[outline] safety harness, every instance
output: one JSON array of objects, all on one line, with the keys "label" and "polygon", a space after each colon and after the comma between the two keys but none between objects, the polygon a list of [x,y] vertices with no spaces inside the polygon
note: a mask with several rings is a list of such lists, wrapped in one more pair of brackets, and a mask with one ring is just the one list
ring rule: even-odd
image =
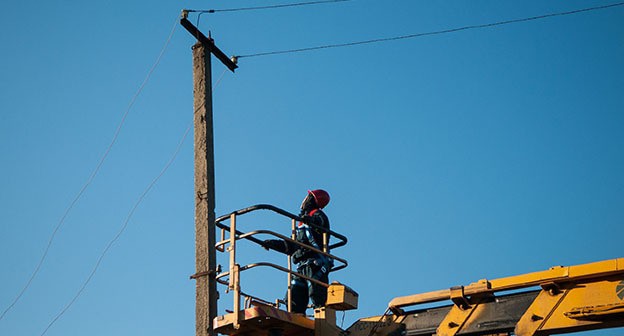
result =
[{"label": "safety harness", "polygon": [[[334,264],[332,259],[322,254],[316,253],[316,258],[310,258],[303,263],[298,266],[303,266],[312,264],[319,267],[318,271],[313,275],[313,278],[318,279],[322,276],[323,273],[326,274],[330,271]],[[310,226],[303,222],[299,222],[298,227],[299,230],[302,230],[309,245],[319,250],[322,250],[322,246],[317,241],[312,233]],[[315,209],[309,212],[309,216],[313,215],[320,209]]]}]

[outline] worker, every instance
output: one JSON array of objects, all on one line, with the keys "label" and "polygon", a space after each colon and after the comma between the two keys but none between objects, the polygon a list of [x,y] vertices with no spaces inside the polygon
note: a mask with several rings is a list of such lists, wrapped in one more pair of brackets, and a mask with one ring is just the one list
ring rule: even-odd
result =
[{"label": "worker", "polygon": [[[300,216],[302,220],[296,227],[296,241],[323,251],[323,229],[328,231],[330,228],[329,219],[322,210],[330,201],[330,195],[322,189],[310,190],[301,205]],[[328,284],[328,274],[333,264],[331,258],[293,243],[277,239],[273,240],[265,240],[262,245],[267,249],[272,249],[292,256],[292,260],[297,266],[297,272],[305,276]],[[305,313],[310,299],[314,308],[324,307],[327,297],[327,291],[326,287],[297,276],[293,276],[291,287],[292,302],[291,307],[294,313]]]}]

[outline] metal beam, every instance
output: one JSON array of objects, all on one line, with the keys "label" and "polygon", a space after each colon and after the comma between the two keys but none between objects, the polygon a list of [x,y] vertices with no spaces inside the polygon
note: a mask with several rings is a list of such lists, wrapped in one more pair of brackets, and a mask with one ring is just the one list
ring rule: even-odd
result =
[{"label": "metal beam", "polygon": [[[592,263],[565,267],[561,266],[553,267],[548,270],[492,280],[488,280],[484,279],[463,288],[465,296],[478,295],[484,293],[492,293],[500,291],[515,290],[537,286],[547,283],[578,281],[601,278],[613,275],[624,274],[624,258],[619,258]],[[448,300],[452,298],[452,289],[446,289],[431,292],[395,298],[388,304],[393,312],[400,314],[404,307]]]},{"label": "metal beam", "polygon": [[184,16],[180,20],[181,25],[193,36],[201,43],[218,59],[229,69],[233,72],[238,68],[235,57],[231,59],[227,56],[214,44],[214,39],[207,37]]}]

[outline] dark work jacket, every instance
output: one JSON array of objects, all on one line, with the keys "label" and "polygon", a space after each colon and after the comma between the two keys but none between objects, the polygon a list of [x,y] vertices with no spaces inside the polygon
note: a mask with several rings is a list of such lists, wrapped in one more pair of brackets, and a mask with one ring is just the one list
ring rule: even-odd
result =
[{"label": "dark work jacket", "polygon": [[[325,229],[329,230],[330,226],[328,217],[319,209],[311,210],[307,215],[301,215],[303,221],[298,224],[295,234],[295,240],[302,243],[316,248],[323,251],[323,231],[308,224],[312,224]],[[262,244],[265,248],[275,250],[292,256],[295,263],[301,265],[313,260],[324,261],[328,261],[324,256],[291,242],[279,239],[265,240]]]},{"label": "dark work jacket", "polygon": [[[330,230],[330,225],[329,220],[325,213],[320,209],[314,209],[306,215],[302,216],[304,222],[299,222],[296,231],[296,236],[295,240],[315,248],[319,250],[323,250],[323,231],[307,224],[312,224],[327,230]],[[310,259],[317,259],[322,256],[311,250],[296,245],[288,247],[294,248],[293,261],[298,264],[306,261]]]}]

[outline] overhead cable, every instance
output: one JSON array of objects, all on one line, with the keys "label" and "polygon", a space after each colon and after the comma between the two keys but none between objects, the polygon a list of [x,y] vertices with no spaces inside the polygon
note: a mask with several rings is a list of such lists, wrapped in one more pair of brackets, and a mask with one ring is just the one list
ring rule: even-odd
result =
[{"label": "overhead cable", "polygon": [[259,10],[274,9],[290,7],[294,7],[310,5],[314,5],[331,3],[346,2],[352,0],[319,0],[317,1],[312,1],[295,3],[285,4],[270,5],[251,7],[230,8],[226,9],[221,9],[199,10],[186,10],[187,12],[192,13],[210,13],[229,12],[246,11]]},{"label": "overhead cable", "polygon": [[[193,125],[192,121],[185,131],[171,157],[156,177],[150,183],[139,197],[131,209],[120,229],[117,233],[109,242],[99,257],[92,270],[88,276],[74,296],[64,308],[54,317],[41,334],[41,336],[45,335],[55,322],[73,305],[83,292],[94,276],[104,258],[110,249],[125,231],[128,226],[131,219],[139,206],[147,195],[164,174],[165,174],[177,157]],[[213,87],[213,91],[218,87],[227,69],[225,69]],[[202,107],[201,105],[198,109]]]},{"label": "overhead cable", "polygon": [[14,306],[20,299],[27,290],[39,272],[49,252],[51,246],[59,230],[64,223],[69,214],[98,174],[103,164],[107,158],[110,152],[117,140],[128,115],[136,100],[150,79],[154,71],[159,64],[171,40],[177,26],[177,19],[167,39],[156,60],[138,89],[131,99],[119,123],[111,141],[99,161],[95,168],[65,211],[59,221],[56,225],[50,237],[42,255],[35,269],[23,288],[12,302],[0,315],[0,322],[4,317]]},{"label": "overhead cable", "polygon": [[524,22],[538,20],[555,17],[575,14],[592,11],[611,8],[620,6],[624,6],[624,2],[621,2],[612,4],[594,7],[562,12],[548,14],[530,17],[503,21],[477,25],[473,25],[431,32],[420,33],[384,38],[373,39],[353,42],[326,45],[293,49],[255,53],[251,54],[234,56],[239,59],[283,54],[297,53],[325,49],[345,47],[360,45],[394,41],[428,36],[445,34],[474,29],[479,29]]},{"label": "overhead cable", "polygon": [[153,180],[139,197],[127,216],[121,228],[105,248],[99,257],[95,265],[90,273],[74,296],[69,302],[52,320],[41,334],[41,336],[45,335],[52,326],[75,302],[83,292],[94,276],[103,259],[112,246],[120,237],[126,229],[130,220],[145,197],[157,182],[165,173],[174,161],[178,154],[184,141],[186,138],[191,128],[192,124],[186,130],[182,138],[169,161],[166,164],[159,174]]}]

